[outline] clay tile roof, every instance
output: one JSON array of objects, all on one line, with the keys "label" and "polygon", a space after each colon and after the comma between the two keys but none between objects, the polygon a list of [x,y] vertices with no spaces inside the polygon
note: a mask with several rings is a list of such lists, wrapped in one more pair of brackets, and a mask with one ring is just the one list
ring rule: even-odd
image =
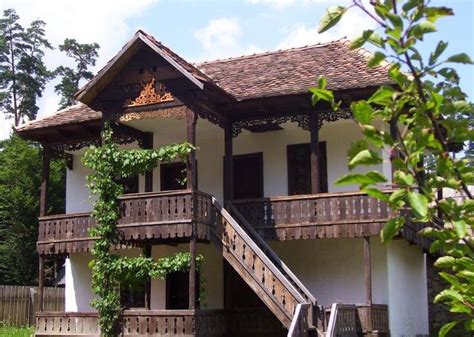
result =
[{"label": "clay tile roof", "polygon": [[387,69],[384,67],[368,68],[367,60],[371,53],[362,49],[350,50],[349,41],[343,39],[328,43],[239,57],[196,64],[198,68],[210,77],[223,89],[239,100],[284,95],[307,93],[309,87],[314,86],[320,76],[324,76],[328,81],[328,88],[334,90],[362,88],[391,83],[387,75]]},{"label": "clay tile roof", "polygon": [[57,126],[77,123],[101,119],[102,115],[101,113],[96,111],[81,103],[77,104],[56,112],[55,114],[42,118],[31,121],[17,127],[16,130],[21,133],[21,132]]}]

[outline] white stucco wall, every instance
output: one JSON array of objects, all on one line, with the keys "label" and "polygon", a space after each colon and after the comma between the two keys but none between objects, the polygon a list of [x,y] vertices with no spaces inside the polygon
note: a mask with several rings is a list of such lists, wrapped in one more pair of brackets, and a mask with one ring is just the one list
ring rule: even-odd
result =
[{"label": "white stucco wall", "polygon": [[[287,144],[309,143],[309,132],[301,129],[294,123],[286,123],[283,130],[261,133],[251,133],[245,130],[234,139],[234,155],[263,152],[264,183],[264,196],[288,195],[287,170]],[[223,173],[224,139],[223,130],[205,120],[199,119],[197,125],[197,138],[198,186],[200,190],[212,194],[221,202],[223,195]],[[320,129],[320,141],[325,141],[327,146],[328,186],[330,192],[358,190],[356,186],[335,186],[334,182],[340,177],[348,172],[347,165],[347,152],[351,144],[361,136],[360,132],[357,127],[352,121],[344,120],[326,124]],[[81,153],[74,153],[74,170],[67,170],[66,189],[66,213],[85,212],[91,209],[92,202],[86,185],[86,176],[91,172],[81,163]],[[183,142],[186,138],[184,120],[163,119],[137,121],[132,125],[148,132],[154,132],[154,146],[159,147],[176,142]],[[390,166],[387,154],[382,153],[386,164],[370,167],[390,176]],[[160,171],[158,167],[154,172],[154,191],[160,191]],[[140,176],[140,190],[143,191],[144,179]]]},{"label": "white stucco wall", "polygon": [[[364,267],[363,262],[363,240],[358,238],[351,239],[329,239],[307,240],[294,240],[281,242],[271,241],[271,245],[274,250],[317,299],[319,304],[329,308],[333,302],[356,303],[365,303]],[[373,296],[374,303],[388,304],[387,275],[387,254],[386,247],[381,245],[380,240],[376,237],[371,237],[371,244]]]},{"label": "white stucco wall", "polygon": [[[94,297],[91,287],[92,281],[92,274],[88,264],[92,258],[91,254],[87,252],[82,253],[73,253],[66,259],[65,268],[65,310],[75,312],[86,311],[84,312],[96,311],[90,306],[90,302]],[[223,262],[222,257],[214,246],[210,244],[199,244],[197,246],[197,253],[202,254],[204,258],[204,262],[201,267],[201,271],[206,281],[205,286],[205,295],[204,302],[207,308],[212,309],[216,309],[223,308]],[[153,279],[151,283],[151,309],[166,309],[166,284],[165,280],[157,279]],[[176,246],[166,245],[159,245],[153,246],[152,253],[152,257],[156,259],[169,256],[177,252],[189,251],[189,244],[180,244]],[[141,253],[139,249],[132,248],[121,250],[115,252],[123,256],[137,256]]]},{"label": "white stucco wall", "polygon": [[389,243],[387,249],[387,272],[388,282],[389,316],[390,320],[391,336],[398,337],[403,337],[428,336],[429,332],[426,268],[425,257],[420,247],[415,245],[411,245],[404,240],[396,240]]},{"label": "white stucco wall", "polygon": [[[223,308],[223,261],[222,256],[212,244],[203,244],[197,243],[197,253],[203,255],[204,259],[201,269],[205,281],[204,288],[205,297],[204,302],[205,307],[209,309],[219,309]],[[151,309],[166,309],[166,280],[154,279],[151,283]],[[161,245],[153,246],[152,253],[152,257],[156,259],[173,255],[175,253],[189,251],[189,244],[180,244],[176,246],[166,245]]]}]

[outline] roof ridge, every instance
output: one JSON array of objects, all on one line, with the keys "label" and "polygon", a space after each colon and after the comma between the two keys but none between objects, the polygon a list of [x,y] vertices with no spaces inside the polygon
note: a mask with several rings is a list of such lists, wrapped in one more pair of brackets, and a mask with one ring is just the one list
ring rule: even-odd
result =
[{"label": "roof ridge", "polygon": [[203,65],[227,62],[237,60],[250,58],[255,57],[259,57],[279,53],[283,53],[289,51],[294,51],[307,49],[314,48],[324,47],[330,45],[341,43],[341,42],[345,44],[348,41],[346,37],[326,42],[322,42],[295,47],[287,48],[282,48],[275,50],[269,50],[262,52],[255,53],[246,55],[245,54],[238,56],[231,57],[222,59],[208,60],[200,62],[196,62],[192,63],[194,65],[198,67]]}]

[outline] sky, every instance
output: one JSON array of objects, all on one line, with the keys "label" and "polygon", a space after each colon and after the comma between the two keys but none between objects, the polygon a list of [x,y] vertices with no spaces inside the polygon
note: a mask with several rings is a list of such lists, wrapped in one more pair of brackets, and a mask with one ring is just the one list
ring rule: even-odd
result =
[{"label": "sky", "polygon": [[[345,37],[350,39],[374,25],[362,12],[355,10],[348,12],[334,29],[322,34],[317,33],[319,21],[326,9],[331,5],[348,3],[350,0],[80,0],[0,0],[0,9],[14,8],[20,17],[20,21],[25,28],[31,21],[39,18],[46,22],[46,36],[56,48],[46,53],[45,62],[49,68],[53,69],[60,65],[72,65],[65,55],[59,52],[57,46],[67,38],[75,38],[81,43],[97,42],[101,46],[96,67],[92,70],[96,72],[110,60],[138,29],[143,29],[189,61],[194,62],[211,60],[320,43]],[[426,38],[421,49],[427,56],[439,40],[448,41],[447,55],[464,52],[474,58],[474,0],[431,0],[435,4],[454,8],[455,16],[440,20],[437,33]],[[39,118],[53,114],[58,108],[59,99],[53,90],[58,80],[50,81],[39,103]],[[472,100],[474,96],[474,66],[457,66],[462,79],[461,86]],[[7,120],[0,111],[0,139],[7,138],[11,130],[11,120]]]}]

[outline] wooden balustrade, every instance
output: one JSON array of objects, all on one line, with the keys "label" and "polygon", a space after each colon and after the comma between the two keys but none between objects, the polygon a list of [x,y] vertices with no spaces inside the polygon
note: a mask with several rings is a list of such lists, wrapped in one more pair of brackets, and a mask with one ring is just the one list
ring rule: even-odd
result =
[{"label": "wooden balustrade", "polygon": [[363,193],[357,192],[346,192],[342,193],[328,193],[309,195],[303,195],[257,199],[235,200],[233,204],[242,215],[264,239],[288,240],[293,239],[334,238],[347,237],[359,237],[373,235],[378,235],[385,222],[389,219],[391,212],[386,203],[382,202]]},{"label": "wooden balustrade", "polygon": [[332,306],[326,334],[327,337],[358,337],[357,326],[357,307],[353,304],[348,304],[334,303]]},{"label": "wooden balustrade", "polygon": [[309,335],[308,316],[308,309],[310,308],[310,304],[298,304],[297,308],[294,315],[293,320],[288,332],[287,337],[304,337]]},{"label": "wooden balustrade", "polygon": [[[122,330],[120,336],[146,337],[151,336],[176,336],[189,337],[194,336],[203,337],[238,336],[264,336],[281,337],[286,336],[286,330],[271,312],[265,309],[234,309],[228,312],[221,310],[125,310],[122,316]],[[37,312],[36,317],[36,323],[35,336],[39,337],[54,336],[77,336],[99,337],[100,333],[97,313],[63,312]]]},{"label": "wooden balustrade", "polygon": [[357,307],[358,318],[360,322],[360,329],[363,334],[369,334],[373,331],[378,331],[380,336],[388,336],[389,332],[388,309],[387,305],[378,304],[366,305],[362,304],[358,304]]},{"label": "wooden balustrade", "polygon": [[[210,233],[208,227],[212,223],[211,200],[210,196],[202,192],[187,190],[175,191],[153,193],[141,193],[127,195],[121,198],[120,210],[121,216],[118,225],[119,233],[123,242],[129,243],[145,239],[152,240],[161,240],[191,237],[193,222],[196,226],[197,238],[201,240],[209,240]],[[54,215],[39,217],[39,231],[37,249],[40,254],[50,254],[67,253],[90,250],[95,242],[89,235],[88,229],[96,225],[95,220],[87,213],[74,214]]]}]

